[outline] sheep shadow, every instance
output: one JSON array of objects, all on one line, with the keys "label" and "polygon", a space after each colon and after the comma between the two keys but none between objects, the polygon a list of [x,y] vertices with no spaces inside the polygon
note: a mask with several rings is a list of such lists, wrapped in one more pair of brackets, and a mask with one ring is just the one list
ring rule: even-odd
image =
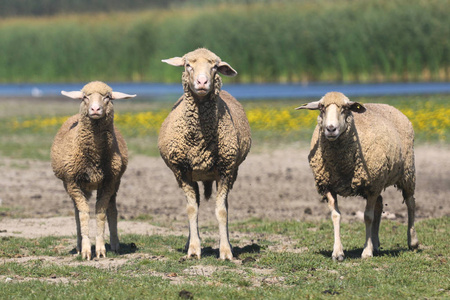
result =
[{"label": "sheep shadow", "polygon": [[[250,253],[260,253],[261,248],[262,247],[257,244],[253,243],[252,244],[244,246],[245,247],[232,247],[233,255],[234,257],[238,259],[241,254]],[[214,257],[219,258],[220,254],[219,248],[205,247],[203,247],[201,252],[201,256],[204,257]],[[180,248],[176,250],[181,253],[186,253],[188,252],[184,248]]]},{"label": "sheep shadow", "polygon": [[[398,248],[390,250],[384,250],[382,247],[381,250],[375,251],[373,252],[374,257],[397,257],[402,253],[410,251],[415,251],[419,252],[422,250],[411,250],[408,248]],[[344,251],[345,256],[345,260],[350,259],[354,260],[359,259],[361,259],[362,251],[363,253],[363,248],[354,248],[356,249],[352,249]],[[332,251],[319,251],[320,254],[326,257],[327,257],[331,258],[332,254]]]},{"label": "sheep shadow", "polygon": [[[138,249],[135,243],[130,243],[126,244],[124,243],[120,243],[120,248],[118,252],[115,252],[119,255],[123,255],[135,253]],[[109,252],[110,253],[112,252],[110,244],[106,243],[105,245],[107,253]],[[77,254],[77,249],[75,248],[73,248],[69,253],[73,255]],[[92,245],[91,248],[91,252],[94,257],[95,255],[95,245]]]}]

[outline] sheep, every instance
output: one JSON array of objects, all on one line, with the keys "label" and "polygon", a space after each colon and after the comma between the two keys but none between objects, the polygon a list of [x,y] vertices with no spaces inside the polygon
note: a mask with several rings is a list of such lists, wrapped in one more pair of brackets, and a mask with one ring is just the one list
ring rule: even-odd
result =
[{"label": "sheep", "polygon": [[62,180],[66,191],[74,202],[77,233],[77,253],[82,255],[82,259],[91,260],[91,246],[89,238],[89,208],[88,201],[93,190],[97,190],[97,198],[95,210],[97,225],[96,248],[96,258],[106,257],[106,250],[104,240],[105,217],[107,216],[110,233],[110,243],[112,251],[119,251],[119,241],[117,233],[117,219],[116,196],[120,184],[120,180],[127,166],[128,161],[127,146],[122,136],[113,123],[114,113],[112,100],[132,98],[136,96],[113,91],[109,86],[102,82],[94,81],[85,85],[81,91],[61,92],[64,96],[82,100],[79,113],[69,118],[61,127],[55,137],[51,149],[51,163],[55,176]]},{"label": "sheep", "polygon": [[343,261],[344,257],[343,247],[340,238],[340,223],[341,217],[337,201],[337,195],[346,196],[361,196],[367,200],[364,215],[364,219],[366,227],[366,237],[364,247],[361,258],[372,258],[374,250],[378,251],[380,243],[378,234],[381,215],[383,208],[381,192],[386,188],[393,185],[402,191],[403,199],[407,206],[408,216],[408,226],[407,237],[409,249],[414,249],[418,247],[418,240],[414,226],[415,210],[415,199],[414,132],[411,124],[407,117],[394,107],[384,104],[362,104],[351,101],[344,95],[338,92],[329,92],[319,101],[307,103],[295,109],[320,110],[317,125],[312,137],[310,153],[308,157],[318,191],[328,203],[333,223],[335,240],[332,255],[333,260]]},{"label": "sheep", "polygon": [[161,127],[158,140],[158,146],[162,158],[174,174],[178,184],[185,194],[187,202],[186,208],[189,221],[189,236],[185,248],[187,252],[187,258],[201,258],[201,249],[198,228],[198,212],[200,200],[198,181],[202,182],[204,186],[204,194],[207,200],[212,194],[212,184],[215,180],[217,192],[215,214],[219,224],[220,241],[219,250],[221,260],[232,260],[233,256],[228,233],[228,193],[232,188],[238,173],[238,167],[245,159],[251,147],[251,136],[249,124],[243,107],[235,98],[228,93],[221,90],[222,80],[218,73],[228,76],[234,76],[238,73],[229,65],[212,52],[204,48],[200,48],[181,57],[175,57],[161,61],[172,65],[186,68],[181,76],[184,93],[175,104]]}]

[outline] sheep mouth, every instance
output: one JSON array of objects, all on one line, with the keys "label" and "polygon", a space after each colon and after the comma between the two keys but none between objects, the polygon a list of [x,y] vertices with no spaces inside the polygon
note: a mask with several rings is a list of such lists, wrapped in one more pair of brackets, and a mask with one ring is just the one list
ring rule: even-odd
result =
[{"label": "sheep mouth", "polygon": [[208,94],[209,90],[202,88],[198,89],[196,89],[196,94],[200,96],[204,96]]},{"label": "sheep mouth", "polygon": [[92,119],[99,119],[103,117],[104,116],[100,113],[91,113],[93,114],[89,114],[89,117]]},{"label": "sheep mouth", "polygon": [[330,141],[334,141],[337,140],[340,135],[341,134],[326,134],[325,132],[325,138]]}]

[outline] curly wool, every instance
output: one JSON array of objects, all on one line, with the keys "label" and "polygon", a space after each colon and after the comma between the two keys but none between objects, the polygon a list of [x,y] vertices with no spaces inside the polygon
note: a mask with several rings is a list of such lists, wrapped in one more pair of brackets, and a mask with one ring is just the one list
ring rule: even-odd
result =
[{"label": "curly wool", "polygon": [[[108,103],[105,117],[97,120],[89,118],[87,106],[83,101],[80,106],[80,113],[69,118],[62,126],[55,137],[51,151],[52,161],[52,165],[55,175],[62,180],[72,180],[78,182],[83,182],[97,184],[106,178],[109,179],[120,177],[124,172],[126,168],[128,160],[127,146],[120,132],[116,129],[113,121],[114,117],[114,111],[112,103]],[[101,82],[91,82],[81,90],[86,93],[95,93],[93,92],[106,93],[112,91],[109,86]]]},{"label": "curly wool", "polygon": [[158,144],[162,158],[174,173],[178,183],[181,187],[183,177],[188,172],[194,181],[210,181],[212,177],[217,176],[216,172],[230,178],[229,185],[231,189],[237,175],[237,168],[244,160],[250,148],[251,142],[249,125],[244,111],[240,103],[228,93],[221,90],[222,80],[218,73],[214,78],[214,89],[200,101],[196,99],[189,87],[189,76],[186,71],[182,73],[182,83],[184,91],[183,96],[177,101],[169,115],[163,123],[161,127]]},{"label": "curly wool", "polygon": [[[411,123],[401,112],[391,106],[383,104],[365,104],[366,112],[362,113],[350,113],[346,118],[347,128],[336,141],[330,141],[325,138],[321,126],[316,126],[311,143],[311,151],[308,158],[315,177],[316,184],[319,194],[324,195],[328,192],[334,192],[342,196],[362,196],[366,198],[370,195],[376,195],[389,186],[394,185],[398,188],[414,192],[415,184],[415,174],[413,144],[414,134]],[[319,117],[319,125],[322,119]]]},{"label": "curly wool", "polygon": [[99,93],[104,96],[111,93],[113,89],[106,84],[100,81],[94,81],[87,84],[83,87],[81,91],[86,95],[91,95],[91,94],[96,92]]}]

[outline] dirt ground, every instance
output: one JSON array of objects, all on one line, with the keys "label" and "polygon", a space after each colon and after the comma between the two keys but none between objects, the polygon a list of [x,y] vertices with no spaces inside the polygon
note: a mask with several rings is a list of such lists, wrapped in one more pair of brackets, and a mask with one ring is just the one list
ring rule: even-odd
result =
[{"label": "dirt ground", "polygon": [[[163,262],[167,257],[143,253],[122,253],[119,257],[81,261],[75,259],[76,230],[72,204],[61,183],[53,174],[49,162],[18,160],[0,158],[0,238],[10,236],[33,238],[45,236],[67,236],[68,247],[61,244],[53,249],[57,253],[73,255],[36,256],[26,252],[11,258],[2,258],[3,263],[12,262],[26,265],[30,261],[39,261],[45,265],[83,265],[102,269],[115,270],[131,261],[146,259]],[[240,168],[238,179],[229,197],[229,219],[231,223],[256,218],[272,220],[327,220],[331,223],[327,206],[317,194],[307,160],[308,149],[291,146],[290,148],[263,153],[251,154]],[[188,229],[184,195],[178,187],[172,174],[160,158],[138,156],[131,159],[128,169],[123,178],[118,196],[119,222],[119,234],[167,235],[188,236]],[[416,150],[417,186],[416,190],[417,220],[450,215],[450,207],[443,204],[450,196],[450,146],[420,146]],[[267,248],[272,252],[285,252],[300,253],[309,249],[305,247],[298,248],[293,240],[285,236],[231,232],[230,237],[235,240],[234,251],[255,246],[254,241],[262,238],[277,242]],[[192,283],[196,275],[209,276],[223,267],[200,264],[186,268],[180,273],[163,273],[151,271],[152,275],[168,280],[173,284]],[[385,203],[383,217],[406,222],[406,207],[402,202],[401,193],[391,186],[383,194]],[[282,285],[283,278],[275,276],[273,269],[252,268],[252,277],[242,270],[227,268],[251,282],[252,286],[258,287],[263,284]],[[363,222],[364,200],[356,198],[341,198],[340,206],[344,222]],[[214,213],[214,200],[201,202],[199,221],[200,226],[216,224]],[[78,283],[76,278],[53,275],[37,279],[48,283]],[[29,277],[0,275],[0,282],[24,282],[37,278]],[[95,239],[94,196],[90,204],[91,212],[90,233],[92,243]],[[218,242],[218,231],[201,232],[201,238],[212,238]],[[239,258],[239,252],[233,262],[237,265],[243,265],[246,261]],[[219,252],[213,247],[212,251]]]},{"label": "dirt ground", "polygon": [[[250,154],[239,170],[239,176],[229,197],[229,219],[231,223],[252,218],[263,218],[273,220],[328,220],[329,216],[327,205],[321,202],[315,188],[313,178],[307,162],[308,149],[292,146],[286,149],[262,153]],[[47,235],[75,235],[75,223],[73,215],[73,204],[64,190],[62,182],[53,175],[49,162],[0,158],[0,199],[1,203],[0,236],[37,237]],[[174,176],[159,157],[133,156],[130,161],[128,169],[123,177],[118,196],[119,224],[119,232],[124,233],[151,234],[169,231],[173,234],[187,235],[187,220],[184,195],[177,185]],[[450,216],[450,206],[443,205],[450,197],[450,146],[418,146],[416,150],[417,185],[416,189],[417,219]],[[385,204],[383,217],[405,222],[407,216],[400,192],[391,186],[383,194]],[[343,215],[343,222],[362,220],[365,203],[361,198],[340,198],[340,208]],[[214,212],[214,197],[211,201],[201,201],[199,220],[200,226],[216,224]],[[162,227],[153,226],[145,221],[139,221],[142,217]],[[92,218],[94,206],[94,194],[90,204]],[[20,218],[10,218],[9,214],[24,216]],[[96,234],[93,229],[91,235]]]}]

